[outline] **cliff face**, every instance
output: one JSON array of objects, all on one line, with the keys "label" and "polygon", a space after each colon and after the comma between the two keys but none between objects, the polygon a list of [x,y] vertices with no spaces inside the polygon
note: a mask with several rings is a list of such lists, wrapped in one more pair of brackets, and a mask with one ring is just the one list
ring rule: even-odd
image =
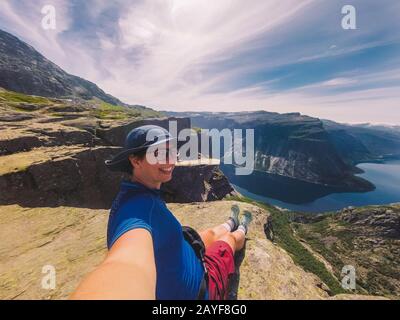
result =
[{"label": "cliff face", "polygon": [[[332,141],[321,120],[296,113],[286,114],[281,114],[262,111],[256,112],[222,113],[183,113],[183,115],[191,118],[193,126],[208,129],[216,128],[221,130],[225,128],[232,129],[254,129],[255,137],[255,169],[313,183],[327,185],[357,191],[373,190],[373,185],[367,181],[354,176],[357,169],[341,157]],[[168,113],[172,115],[178,115],[178,113]]]},{"label": "cliff face", "polygon": [[164,193],[164,199],[168,202],[185,203],[207,201],[213,201],[222,199],[227,196],[235,194],[234,190],[225,176],[220,169],[218,165],[201,165],[194,167],[176,167],[174,171],[172,180],[162,186],[162,190]]},{"label": "cliff face", "polygon": [[367,124],[353,125],[340,124],[327,120],[323,120],[324,126],[330,135],[335,146],[344,158],[350,163],[357,163],[365,161],[379,161],[384,159],[399,158],[400,156],[400,128],[395,126],[371,125]]}]

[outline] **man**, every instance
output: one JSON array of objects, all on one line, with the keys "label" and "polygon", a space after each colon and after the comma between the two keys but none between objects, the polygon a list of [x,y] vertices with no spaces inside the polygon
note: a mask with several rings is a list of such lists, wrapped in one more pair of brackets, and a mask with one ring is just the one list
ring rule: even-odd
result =
[{"label": "man", "polygon": [[[176,153],[173,147],[173,139],[167,130],[157,126],[142,126],[131,131],[126,138],[124,150],[111,161],[106,161],[106,165],[112,170],[131,172],[131,180],[122,182],[120,190],[113,203],[109,218],[107,240],[109,251],[104,262],[85,278],[72,296],[73,299],[197,299],[205,273],[204,267],[191,245],[184,239],[181,225],[169,210],[160,196],[161,184],[171,180],[176,160]],[[234,205],[230,219],[223,224],[199,233],[205,247],[205,266],[207,270],[208,284],[203,299],[226,299],[228,292],[228,278],[234,271],[234,253],[243,247],[251,217],[248,212],[239,224],[238,220],[239,208]]]}]

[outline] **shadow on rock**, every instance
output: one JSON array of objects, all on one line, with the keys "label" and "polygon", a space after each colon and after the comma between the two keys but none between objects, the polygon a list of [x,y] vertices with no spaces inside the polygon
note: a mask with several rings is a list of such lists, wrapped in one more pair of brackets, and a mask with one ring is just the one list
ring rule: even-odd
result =
[{"label": "shadow on rock", "polygon": [[246,241],[242,250],[236,252],[235,257],[235,273],[231,276],[229,284],[229,290],[228,299],[231,300],[237,300],[239,286],[240,280],[240,267],[244,259],[246,251],[246,245],[247,241]]}]

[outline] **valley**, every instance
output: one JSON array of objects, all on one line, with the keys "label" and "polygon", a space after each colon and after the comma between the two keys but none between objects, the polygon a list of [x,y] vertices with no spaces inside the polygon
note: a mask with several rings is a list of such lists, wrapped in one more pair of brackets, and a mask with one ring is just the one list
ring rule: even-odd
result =
[{"label": "valley", "polygon": [[374,184],[375,189],[368,192],[349,192],[345,189],[322,186],[285,177],[270,174],[263,172],[257,172],[250,177],[245,178],[234,175],[231,168],[223,165],[222,169],[238,192],[257,201],[274,204],[279,207],[295,211],[304,212],[315,212],[315,213],[339,210],[346,207],[353,206],[361,206],[377,204],[387,204],[400,202],[400,164],[399,160],[387,160],[387,161],[376,163],[363,163],[356,166],[364,171],[360,176]]}]

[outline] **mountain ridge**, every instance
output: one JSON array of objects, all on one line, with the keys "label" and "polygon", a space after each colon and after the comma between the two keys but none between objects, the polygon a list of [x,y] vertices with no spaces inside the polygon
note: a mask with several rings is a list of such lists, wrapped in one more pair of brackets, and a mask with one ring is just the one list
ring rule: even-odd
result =
[{"label": "mountain ridge", "polygon": [[370,191],[375,188],[371,183],[354,175],[361,171],[339,153],[321,119],[301,114],[297,112],[280,114],[261,110],[253,112],[197,112],[191,113],[165,112],[168,116],[183,116],[191,118],[193,126],[206,129],[221,129],[226,128],[231,129],[254,129],[255,137],[255,169],[261,171],[312,183],[353,191]]},{"label": "mountain ridge", "polygon": [[[34,95],[52,98],[80,98],[86,100],[97,98],[114,105],[130,106],[117,98],[105,92],[94,83],[77,76],[69,74],[57,65],[49,60],[30,45],[21,40],[17,37],[0,29],[0,86],[8,90],[22,93],[30,95]],[[137,105],[134,107],[146,109],[146,107]]]}]

